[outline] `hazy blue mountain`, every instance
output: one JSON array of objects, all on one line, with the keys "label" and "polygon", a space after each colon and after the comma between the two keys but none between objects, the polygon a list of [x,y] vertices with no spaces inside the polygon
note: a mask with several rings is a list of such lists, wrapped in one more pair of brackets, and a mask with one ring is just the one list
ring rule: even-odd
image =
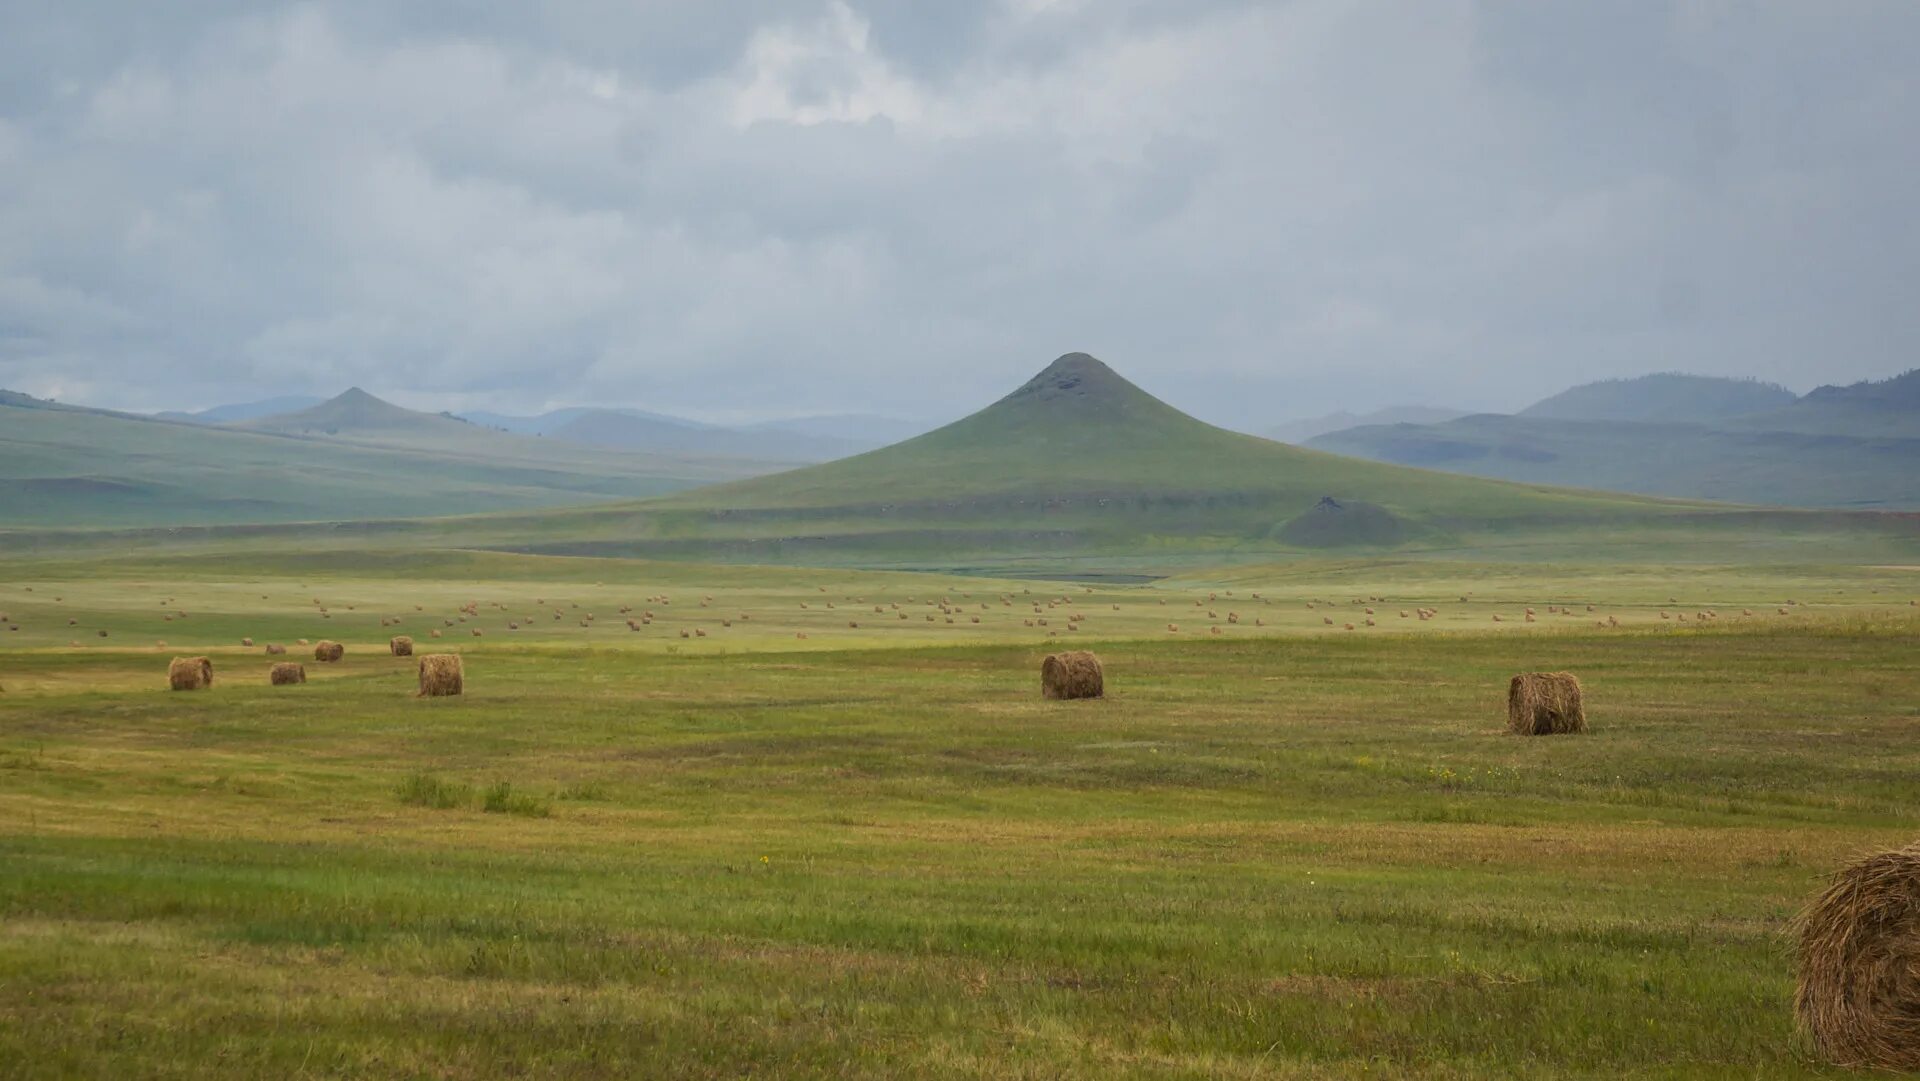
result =
[{"label": "hazy blue mountain", "polygon": [[837,414],[786,418],[743,426],[747,430],[778,430],[807,435],[840,439],[864,449],[873,449],[909,439],[931,430],[935,425],[926,422],[873,414]]},{"label": "hazy blue mountain", "polygon": [[594,446],[661,452],[691,453],[794,462],[821,462],[872,448],[846,439],[797,433],[776,428],[735,429],[709,426],[697,428],[611,410],[588,410],[547,433],[549,438]]},{"label": "hazy blue mountain", "polygon": [[1780,409],[1795,403],[1795,394],[1783,387],[1754,380],[1661,373],[1627,379],[1607,380],[1577,386],[1543,400],[1521,411],[1518,416],[1560,419],[1700,423]]},{"label": "hazy blue mountain", "polygon": [[1344,411],[1338,411],[1317,417],[1293,419],[1282,423],[1260,434],[1274,440],[1298,445],[1326,433],[1363,425],[1439,423],[1467,415],[1469,411],[1440,407],[1414,406],[1395,406],[1360,414]]},{"label": "hazy blue mountain", "polygon": [[1845,386],[1821,386],[1783,409],[1738,419],[1742,428],[1772,429],[1836,435],[1920,438],[1920,368],[1883,381],[1867,381]]},{"label": "hazy blue mountain", "polygon": [[214,424],[232,423],[303,410],[321,404],[323,399],[312,396],[281,396],[249,402],[221,405],[194,412],[169,411],[153,414],[158,419]]},{"label": "hazy blue mountain", "polygon": [[668,455],[606,449],[507,434],[448,417],[409,411],[353,389],[335,399],[292,413],[232,424],[187,422],[65,405],[0,390],[0,531],[35,526],[140,526],[387,518],[554,506],[652,495],[771,471],[785,464],[710,456]]},{"label": "hazy blue mountain", "polygon": [[1366,426],[1328,434],[1310,441],[1308,447],[1339,454],[1488,478],[1666,496],[1786,506],[1908,509],[1920,507],[1920,439],[1620,421],[1588,421],[1478,414],[1437,425]]},{"label": "hazy blue mountain", "polygon": [[478,411],[463,414],[464,418],[485,426],[511,432],[571,441],[585,445],[666,452],[698,453],[790,462],[820,462],[866,451],[919,434],[926,426],[893,418],[859,414],[801,417],[730,427],[632,409],[568,407],[533,416],[517,416]]},{"label": "hazy blue mountain", "polygon": [[531,416],[504,414],[485,411],[472,411],[456,414],[462,418],[484,426],[519,434],[549,435],[589,414],[613,413],[648,421],[690,429],[707,429],[715,426],[684,418],[634,409],[589,407],[566,407]]}]

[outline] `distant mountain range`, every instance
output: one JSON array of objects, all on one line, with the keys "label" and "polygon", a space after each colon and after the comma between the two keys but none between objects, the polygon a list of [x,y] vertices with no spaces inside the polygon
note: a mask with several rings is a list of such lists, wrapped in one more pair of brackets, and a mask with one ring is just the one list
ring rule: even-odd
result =
[{"label": "distant mountain range", "polygon": [[1787,388],[1759,381],[1669,373],[1658,373],[1635,378],[1600,381],[1577,386],[1547,398],[1521,411],[1518,416],[1539,418],[1687,423],[1704,423],[1727,418],[1767,412],[1791,406],[1798,398]]},{"label": "distant mountain range", "polygon": [[1888,380],[1819,389],[1799,398],[1784,388],[1753,381],[1666,374],[1588,384],[1565,391],[1513,415],[1479,414],[1440,422],[1363,425],[1317,436],[1306,445],[1339,454],[1491,478],[1647,494],[1777,505],[1906,509],[1920,507],[1920,369]]},{"label": "distant mountain range", "polygon": [[1296,419],[1278,425],[1262,434],[1277,441],[1299,445],[1321,435],[1350,428],[1369,425],[1438,423],[1468,415],[1467,410],[1419,406],[1398,406],[1361,414],[1339,411],[1312,418]]},{"label": "distant mountain range", "polygon": [[[1920,549],[1920,525],[1895,515],[1774,510],[1507,483],[1336,456],[1225,430],[1179,412],[1086,354],[1067,354],[998,402],[934,431],[869,453],[774,475],[711,486],[643,501],[479,516],[459,523],[467,546],[554,555],[930,569],[993,572],[1164,573],[1167,568],[1300,554],[1443,553],[1451,558],[1625,560],[1837,557],[1901,562]],[[389,540],[433,536],[434,522],[402,525]]]},{"label": "distant mountain range", "polygon": [[[609,449],[797,463],[825,461],[869,450],[919,434],[927,426],[896,418],[858,414],[800,417],[740,426],[722,426],[632,408],[568,407],[534,415],[516,415],[479,411],[441,415],[505,433],[551,439]],[[154,418],[298,434],[322,432],[332,423],[312,410],[327,403],[313,397],[283,397],[218,406],[197,412],[165,412]]]},{"label": "distant mountain range", "polygon": [[[307,409],[220,427],[0,399],[0,547],[69,553],[90,544],[198,545],[242,530],[250,540],[304,551],[422,544],[570,555],[965,570],[1126,573],[1309,553],[1438,552],[1457,559],[1834,559],[1909,562],[1920,547],[1920,527],[1912,516],[1750,508],[1458,476],[1305,449],[1214,427],[1164,404],[1087,354],[1067,354],[995,404],[929,433],[867,453],[771,475],[728,481],[777,466],[612,451],[399,408],[356,389]],[[1555,430],[1657,432],[1706,426],[1525,417],[1496,419]],[[1897,411],[1906,389],[1881,387],[1817,396],[1822,408]],[[207,522],[211,528],[81,536],[46,526]],[[1823,436],[1761,432],[1756,447],[1794,439],[1808,462]],[[1386,430],[1442,428],[1488,419],[1469,417],[1431,426],[1391,425]],[[346,514],[413,521],[335,521]]]},{"label": "distant mountain range", "polygon": [[157,419],[173,420],[197,423],[220,424],[244,421],[307,409],[320,404],[324,399],[308,396],[287,396],[270,398],[252,402],[223,405],[195,412],[168,411],[154,414]]},{"label": "distant mountain range", "polygon": [[356,389],[302,409],[225,424],[172,420],[55,403],[0,390],[0,528],[83,525],[152,525],[386,518],[458,514],[639,497],[777,470],[792,462],[616,450],[508,434],[454,418],[405,410]]}]

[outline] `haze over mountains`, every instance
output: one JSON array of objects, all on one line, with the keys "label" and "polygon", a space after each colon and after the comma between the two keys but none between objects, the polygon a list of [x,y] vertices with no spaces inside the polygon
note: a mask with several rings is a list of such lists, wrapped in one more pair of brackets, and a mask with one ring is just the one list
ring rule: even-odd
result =
[{"label": "haze over mountains", "polygon": [[1208,425],[1159,401],[1088,355],[1068,353],[998,403],[905,443],[834,462],[631,504],[491,517],[462,527],[490,547],[547,554],[964,569],[1018,574],[1025,567],[1109,573],[1300,553],[1497,553],[1504,558],[1628,558],[1628,554],[1723,558],[1736,548],[1753,555],[1846,550],[1893,554],[1920,551],[1920,529],[1892,516],[1775,512],[1513,484],[1409,469],[1298,448]]},{"label": "haze over mountains", "polygon": [[[417,519],[152,531],[135,534],[142,543],[190,545],[236,529],[314,549],[356,544],[435,545],[556,554],[1060,573],[1065,567],[1112,573],[1304,554],[1401,552],[1510,558],[1728,558],[1803,558],[1843,551],[1874,560],[1920,558],[1920,528],[1907,516],[1761,510],[1521,484],[1418,470],[1291,446],[1210,426],[1154,398],[1090,355],[1067,353],[999,402],[927,434],[853,457],[729,483],[710,483],[779,469],[776,464],[635,454],[498,431],[467,420],[406,410],[354,389],[308,409],[226,426],[178,423],[6,398],[0,424],[7,451],[0,501],[23,510],[0,540],[15,549],[128,543],[129,535],[36,532],[34,526],[243,521],[346,517]],[[1553,427],[1594,422],[1508,418]],[[492,511],[458,519],[419,516]]]},{"label": "haze over mountains", "polygon": [[[866,451],[919,434],[927,425],[898,418],[860,414],[806,416],[735,426],[713,424],[631,408],[565,407],[530,416],[481,411],[441,414],[502,432],[555,439],[582,445],[614,449],[796,463],[824,461]],[[256,431],[287,427],[276,418],[308,411],[324,403],[320,398],[297,396],[223,405],[196,412],[172,411],[154,414],[157,419],[244,426]],[[293,428],[316,426],[311,422],[294,421]]]},{"label": "haze over mountains", "polygon": [[1360,426],[1394,424],[1423,424],[1438,423],[1468,415],[1468,410],[1423,406],[1395,406],[1360,414],[1344,411],[1338,411],[1317,417],[1296,419],[1277,425],[1261,434],[1280,442],[1302,444],[1320,435]]},{"label": "haze over mountains", "polygon": [[223,425],[184,422],[53,403],[0,391],[0,527],[158,525],[378,518],[457,514],[639,497],[778,469],[792,463],[612,450],[511,435],[448,417],[408,411],[354,389],[306,409]]},{"label": "haze over mountains", "polygon": [[[795,470],[799,457],[747,459],[705,450],[740,448],[740,433],[765,435],[764,449],[814,448],[869,418],[821,420],[822,433],[719,428],[652,415],[587,408],[502,420],[523,430],[401,408],[357,389],[301,409],[217,424],[160,420],[0,394],[0,510],[8,528],[256,523],[487,514],[600,502],[604,506],[464,522],[461,541],[539,552],[924,566],[955,559],[1000,565],[1027,558],[1176,560],[1255,552],[1581,546],[1597,537],[1725,528],[1729,508],[1662,503],[1617,491],[1764,504],[1875,508],[1920,507],[1920,373],[1802,397],[1751,382],[1664,376],[1575,388],[1517,416],[1471,415],[1433,424],[1368,425],[1318,437],[1305,449],[1215,428],[1164,404],[1086,354],[1067,354],[1003,400],[948,426],[886,447]],[[1856,534],[1898,526],[1835,518],[1814,529]],[[647,431],[666,433],[642,450],[616,443]],[[399,535],[444,533],[444,525],[388,526]],[[1820,519],[1780,518],[1802,532]]]},{"label": "haze over mountains", "polygon": [[1920,507],[1920,370],[1887,380],[1818,389],[1800,398],[1780,387],[1752,381],[1665,374],[1579,386],[1512,415],[1478,414],[1435,423],[1365,425],[1314,437],[1307,445],[1333,453],[1484,477],[1595,489],[1768,505],[1905,509]]}]

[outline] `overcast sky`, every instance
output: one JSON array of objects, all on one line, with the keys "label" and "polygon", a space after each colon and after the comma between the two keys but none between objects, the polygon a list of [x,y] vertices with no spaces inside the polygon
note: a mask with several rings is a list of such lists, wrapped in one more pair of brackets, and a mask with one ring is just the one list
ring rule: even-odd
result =
[{"label": "overcast sky", "polygon": [[126,409],[190,408],[281,393],[334,393],[352,383],[416,407],[524,411],[577,402],[628,405],[721,420],[857,410],[943,420],[994,399],[1063,351],[1088,350],[1159,395],[1210,420],[1256,429],[1290,417],[1411,402],[1509,410],[1578,381],[1664,370],[1755,376],[1793,387],[1885,377],[1920,364],[1920,63],[1920,4],[1852,2],[1555,3],[1009,0],[982,3],[626,0],[428,5],[171,0],[52,4],[0,0],[0,387]]}]

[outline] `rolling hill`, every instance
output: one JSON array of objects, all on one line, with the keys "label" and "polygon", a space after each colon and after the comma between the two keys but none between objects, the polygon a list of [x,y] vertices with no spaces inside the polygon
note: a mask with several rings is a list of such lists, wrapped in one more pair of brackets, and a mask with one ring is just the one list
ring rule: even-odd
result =
[{"label": "rolling hill", "polygon": [[1420,406],[1396,406],[1361,414],[1339,411],[1312,418],[1304,418],[1287,421],[1264,432],[1265,437],[1281,442],[1301,445],[1320,435],[1355,427],[1388,424],[1423,424],[1438,423],[1468,415],[1466,410]]},{"label": "rolling hill", "polygon": [[532,415],[504,414],[486,411],[467,411],[456,415],[460,418],[487,427],[517,434],[547,436],[569,423],[588,414],[599,412],[613,412],[628,416],[686,428],[699,429],[712,427],[703,423],[683,418],[633,409],[620,408],[604,409],[600,407],[566,407]]},{"label": "rolling hill", "polygon": [[910,436],[924,429],[907,422],[861,415],[804,417],[739,426],[716,425],[633,409],[615,408],[568,407],[533,416],[518,416],[485,412],[466,413],[462,418],[503,431],[544,436],[594,446],[672,453],[728,456],[799,463],[820,462],[870,450]]},{"label": "rolling hill", "polygon": [[156,419],[186,421],[209,424],[225,424],[244,421],[306,409],[321,404],[324,399],[308,396],[285,396],[240,403],[225,404],[193,412],[169,411],[152,414]]},{"label": "rolling hill", "polygon": [[1737,418],[1733,426],[1751,430],[1773,430],[1858,437],[1867,436],[1920,439],[1920,369],[1915,369],[1886,380],[1861,382],[1846,386],[1820,386],[1790,405],[1774,411]]},{"label": "rolling hill", "polygon": [[179,422],[45,402],[15,393],[0,392],[0,521],[5,527],[166,525],[356,519],[467,513],[635,498],[778,468],[770,463],[615,452],[508,436],[445,418],[413,413],[356,392],[297,413],[250,422],[246,428]]},{"label": "rolling hill", "polygon": [[304,558],[362,558],[369,549],[478,549],[541,554],[1046,575],[1156,575],[1229,562],[1336,556],[1608,562],[1909,562],[1920,559],[1920,515],[1773,510],[1517,484],[1413,469],[1295,447],[1213,427],[1166,405],[1085,354],[1068,354],[997,403],[935,431],[853,458],[641,500],[444,518],[94,533],[30,530],[0,532],[0,550],[22,553],[118,551],[133,543],[173,550],[286,550]]},{"label": "rolling hill", "polygon": [[1796,402],[1795,394],[1783,387],[1754,380],[1661,373],[1626,379],[1600,381],[1573,387],[1522,410],[1518,415],[1529,418],[1604,421],[1703,423],[1784,408]]},{"label": "rolling hill", "polygon": [[873,444],[841,438],[795,433],[776,428],[740,429],[672,423],[610,410],[587,410],[553,429],[549,437],[587,445],[661,452],[737,456],[799,463],[825,461],[874,448]]},{"label": "rolling hill", "polygon": [[[1797,400],[1782,389],[1746,381],[1663,375],[1575,388],[1513,416],[1482,414],[1440,423],[1363,426],[1316,437],[1308,445],[1332,453],[1491,478],[1678,497],[1788,506],[1876,509],[1920,509],[1920,370],[1890,380],[1819,389]],[[1777,407],[1746,413],[1746,407],[1771,402]]]},{"label": "rolling hill", "polygon": [[530,552],[796,563],[1018,570],[1023,565],[1156,568],[1290,552],[1615,555],[1692,552],[1717,558],[1742,545],[1755,558],[1813,558],[1837,534],[1866,538],[1873,551],[1920,551],[1915,521],[1890,517],[1798,514],[1495,482],[1376,463],[1298,448],[1207,425],[1159,401],[1090,356],[1069,353],[999,402],[931,433],[853,458],[632,504],[528,516],[496,516],[467,527],[488,546]]},{"label": "rolling hill", "polygon": [[1869,509],[1920,508],[1920,439],[1865,438],[1786,431],[1724,429],[1697,425],[1553,420],[1482,414],[1441,424],[1359,427],[1311,440],[1313,448],[1384,462],[1506,480],[1753,504]]}]

